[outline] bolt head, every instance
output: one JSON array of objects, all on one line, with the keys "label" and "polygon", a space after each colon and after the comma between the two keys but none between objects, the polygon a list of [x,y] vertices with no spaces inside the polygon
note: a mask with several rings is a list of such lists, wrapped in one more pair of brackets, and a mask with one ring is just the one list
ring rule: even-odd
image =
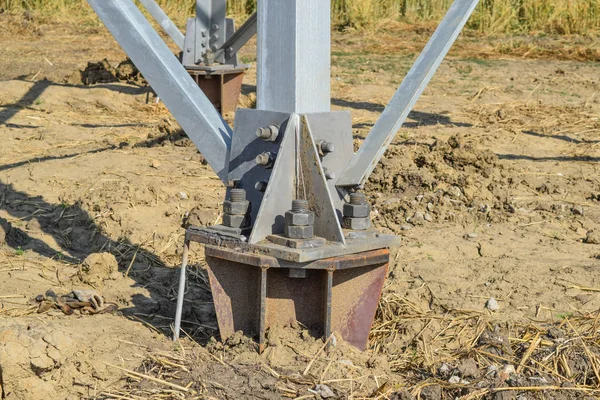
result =
[{"label": "bolt head", "polygon": [[236,202],[227,200],[223,202],[223,213],[231,215],[246,215],[250,210],[250,203],[248,200],[241,202]]},{"label": "bolt head", "polygon": [[293,226],[285,225],[285,236],[292,239],[311,239],[314,235],[314,226],[310,225],[306,226]]},{"label": "bolt head", "polygon": [[225,214],[223,217],[223,225],[228,227],[235,228],[244,228],[249,226],[249,217],[246,215],[237,215]]},{"label": "bolt head", "polygon": [[358,230],[364,230],[369,229],[371,225],[371,221],[368,217],[364,218],[355,218],[343,216],[342,224],[345,229]]},{"label": "bolt head", "polygon": [[344,217],[361,218],[369,217],[370,213],[370,208],[369,204],[362,204],[358,205],[349,203],[345,203],[343,206],[343,213]]},{"label": "bolt head", "polygon": [[314,225],[315,217],[314,212],[310,211],[302,212],[297,212],[287,211],[285,214],[285,224],[293,226],[303,226]]}]

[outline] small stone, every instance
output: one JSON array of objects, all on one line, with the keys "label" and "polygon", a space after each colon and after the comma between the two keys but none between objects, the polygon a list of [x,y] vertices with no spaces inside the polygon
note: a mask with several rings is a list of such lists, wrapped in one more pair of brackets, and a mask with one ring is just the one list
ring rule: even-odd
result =
[{"label": "small stone", "polygon": [[400,227],[402,228],[400,229],[405,231],[413,229],[413,226],[411,225],[403,225]]},{"label": "small stone", "polygon": [[481,372],[480,372],[476,362],[473,358],[468,358],[461,361],[457,368],[460,373],[461,373],[463,377],[468,377],[477,378],[481,376]]},{"label": "small stone", "polygon": [[417,195],[416,198],[417,201],[420,202],[423,200],[424,196],[422,195]]},{"label": "small stone", "polygon": [[430,202],[429,202],[426,207],[429,212],[433,212],[433,211],[435,208],[434,204]]},{"label": "small stone", "polygon": [[445,376],[449,374],[451,370],[451,368],[448,364],[444,363],[443,363],[438,370],[438,371],[440,375]]},{"label": "small stone", "polygon": [[474,239],[478,237],[478,234],[473,232],[474,233],[469,233],[464,235],[463,237],[466,239]]},{"label": "small stone", "polygon": [[498,371],[498,367],[494,365],[490,365],[486,370],[486,376],[494,377],[497,375]]},{"label": "small stone", "polygon": [[449,383],[453,384],[457,384],[461,382],[461,380],[459,376],[453,375],[455,376],[450,377],[448,381]]},{"label": "small stone", "polygon": [[432,222],[433,221],[433,217],[428,213],[424,214],[424,220],[428,222]]},{"label": "small stone", "polygon": [[500,370],[499,376],[502,381],[507,381],[510,377],[512,374],[516,373],[515,367],[514,366],[510,364],[506,364],[501,371]]},{"label": "small stone", "polygon": [[424,216],[422,212],[418,211],[416,211],[410,219],[410,221],[407,221],[414,225],[422,225],[424,222]]},{"label": "small stone", "polygon": [[480,205],[479,210],[480,212],[484,213],[488,213],[490,211],[491,207],[487,204],[482,204],[484,205]]},{"label": "small stone", "polygon": [[157,160],[152,160],[150,165],[152,168],[159,169],[161,167],[161,163]]},{"label": "small stone", "polygon": [[178,194],[179,198],[183,200],[184,200],[188,199],[188,195],[183,191],[180,191]]},{"label": "small stone", "polygon": [[497,301],[492,297],[486,301],[486,308],[492,311],[497,311],[501,308],[500,307]]},{"label": "small stone", "polygon": [[313,390],[323,398],[328,398],[335,397],[335,395],[333,391],[326,385],[322,384],[317,384]]},{"label": "small stone", "polygon": [[578,215],[582,216],[584,215],[584,211],[583,206],[577,205],[578,206],[574,206],[571,211],[574,215]]},{"label": "small stone", "polygon": [[550,338],[553,339],[560,339],[565,337],[565,335],[563,331],[555,327],[550,327],[548,330],[546,335]]},{"label": "small stone", "polygon": [[584,238],[584,243],[589,244],[600,244],[600,230],[590,230],[588,231],[587,232],[585,240]]},{"label": "small stone", "polygon": [[442,387],[439,385],[430,385],[432,386],[427,386],[422,389],[420,398],[422,399],[420,400],[441,400],[442,398]]}]

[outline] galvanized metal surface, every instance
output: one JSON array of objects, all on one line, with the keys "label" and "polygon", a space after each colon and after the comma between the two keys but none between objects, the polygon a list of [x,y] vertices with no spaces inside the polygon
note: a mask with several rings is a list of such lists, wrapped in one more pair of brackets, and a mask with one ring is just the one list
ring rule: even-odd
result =
[{"label": "galvanized metal surface", "polygon": [[416,102],[428,84],[480,0],[455,0],[437,29],[408,73],[390,102],[336,184],[340,186],[360,186],[364,184],[379,161],[388,146],[404,122]]},{"label": "galvanized metal surface", "polygon": [[258,0],[257,69],[257,109],[293,113],[326,112],[330,110],[330,0],[288,0],[282,1]]},{"label": "galvanized metal surface", "polygon": [[214,62],[214,55],[217,50],[221,48],[226,39],[226,0],[196,0],[196,6],[195,47],[194,45],[195,54],[193,64],[208,63]]},{"label": "galvanized metal surface", "polygon": [[[365,348],[387,271],[389,252],[383,250],[322,260],[323,268],[306,270],[305,278],[291,278],[285,268],[272,268],[268,257],[241,253],[220,248],[207,247],[206,259],[221,338],[225,339],[240,329],[248,336],[258,337],[261,351],[264,347],[265,330],[274,325],[288,325],[297,321],[328,337],[330,332],[335,332],[348,342],[361,349]],[[336,269],[340,264],[348,267]]]},{"label": "galvanized metal surface", "polygon": [[257,32],[257,23],[258,17],[255,11],[232,35],[228,35],[226,41],[220,49],[215,53],[215,58],[216,62],[238,64],[232,60],[238,52]]},{"label": "galvanized metal surface", "polygon": [[182,262],[180,269],[179,285],[178,290],[178,296],[177,300],[174,327],[174,340],[178,340],[180,333],[182,311],[183,309],[183,304],[185,289],[186,276],[186,272],[188,261],[190,246],[190,240],[186,239],[184,243]]},{"label": "galvanized metal surface", "polygon": [[162,9],[154,0],[140,0],[140,2],[152,16],[157,22],[161,27],[179,48],[181,50],[183,50],[184,42],[184,35],[177,27]]},{"label": "galvanized metal surface", "polygon": [[[229,181],[236,182],[236,186],[246,190],[247,198],[251,203],[251,222],[257,232],[257,216],[266,192],[262,192],[255,186],[257,182],[269,182],[274,169],[267,169],[260,165],[256,165],[255,157],[264,152],[279,153],[281,145],[280,141],[273,142],[264,140],[256,136],[257,129],[265,126],[276,125],[282,127],[282,131],[286,131],[286,123],[290,114],[247,109],[240,109],[236,112],[235,121],[235,133],[231,148],[229,168]],[[282,186],[281,195],[281,202],[286,202],[284,186]],[[269,227],[276,222],[268,221]],[[281,233],[283,230],[283,224],[281,220]],[[265,235],[273,232],[269,230]],[[286,184],[285,180],[282,185]]]},{"label": "galvanized metal surface", "polygon": [[232,131],[170,50],[131,0],[88,0],[89,3],[149,83],[206,159],[222,181],[227,181],[228,165],[228,155]]},{"label": "galvanized metal surface", "polygon": [[351,113],[347,111],[333,111],[328,113],[318,113],[306,114],[306,118],[314,135],[315,142],[323,140],[334,144],[336,149],[332,152],[323,156],[321,160],[321,164],[324,170],[328,170],[335,175],[335,179],[327,179],[327,183],[333,204],[341,218],[342,212],[342,208],[347,192],[345,188],[336,186],[337,180],[340,177],[354,155],[354,151]]},{"label": "galvanized metal surface", "polygon": [[324,238],[329,241],[345,245],[346,243],[339,218],[337,213],[327,184],[327,180],[324,173],[320,158],[313,136],[313,132],[306,116],[303,116],[301,121],[300,144],[300,152],[299,156],[302,169],[300,176],[301,182],[298,182],[299,188],[299,195],[302,195],[305,200],[308,200],[310,210],[314,212],[316,217],[314,227],[315,235]]},{"label": "galvanized metal surface", "polygon": [[[294,198],[295,180],[295,152],[296,132],[299,127],[299,116],[293,113],[281,130],[277,140],[281,143],[274,166],[267,180],[268,184],[260,203],[257,215],[250,238],[248,243],[255,244],[265,240],[268,235],[284,232],[284,214],[289,209]],[[256,139],[264,143],[278,143],[266,141],[257,137]],[[265,173],[269,170],[259,166]],[[262,178],[256,181],[266,181]]]}]

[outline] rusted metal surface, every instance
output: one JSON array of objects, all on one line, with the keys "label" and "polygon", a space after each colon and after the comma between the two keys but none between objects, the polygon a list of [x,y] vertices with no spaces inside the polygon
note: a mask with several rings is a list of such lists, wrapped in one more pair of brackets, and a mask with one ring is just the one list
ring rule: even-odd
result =
[{"label": "rusted metal surface", "polygon": [[331,330],[340,334],[343,339],[361,350],[366,348],[370,331],[387,273],[388,263],[348,269],[338,270],[333,275]]},{"label": "rusted metal surface", "polygon": [[194,80],[199,86],[207,97],[219,112],[223,115],[232,112],[236,110],[241,91],[244,73],[245,69],[235,68],[230,69],[207,70],[201,69],[187,69]]},{"label": "rusted metal surface", "polygon": [[[306,264],[291,263],[282,265],[274,257],[211,246],[207,246],[205,251],[209,277],[221,338],[225,339],[240,330],[258,340],[260,351],[265,347],[265,332],[270,326],[291,324],[297,321],[309,327],[312,332],[328,337],[332,331],[359,349],[365,349],[388,267],[389,251],[385,249],[331,258]],[[290,277],[289,267],[301,268],[305,273],[305,278]]]},{"label": "rusted metal surface", "polygon": [[[274,243],[268,240],[263,241],[256,244],[249,244],[235,235],[231,235],[214,228],[203,228],[189,227],[186,233],[186,237],[197,242],[226,248],[237,251],[260,254],[274,258],[281,267],[289,268],[292,262],[303,265],[320,265],[320,267],[309,267],[313,268],[324,268],[323,259],[329,259],[333,257],[343,257],[350,253],[357,254],[399,245],[401,241],[400,237],[392,235],[375,233],[367,231],[364,238],[346,238],[347,246],[329,242],[319,247],[303,248],[293,248]],[[341,263],[337,268],[344,268]],[[339,260],[348,260],[343,258]]]}]

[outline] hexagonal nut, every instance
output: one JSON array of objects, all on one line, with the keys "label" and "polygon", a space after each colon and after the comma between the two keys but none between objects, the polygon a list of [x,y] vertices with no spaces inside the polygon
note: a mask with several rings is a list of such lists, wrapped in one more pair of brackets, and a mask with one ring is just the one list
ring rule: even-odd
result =
[{"label": "hexagonal nut", "polygon": [[314,225],[315,217],[314,212],[310,211],[301,212],[297,212],[287,211],[285,214],[285,224],[292,226],[303,226]]},{"label": "hexagonal nut", "polygon": [[371,227],[371,223],[370,218],[367,217],[363,218],[355,218],[343,216],[342,224],[345,229],[360,230],[365,230]]},{"label": "hexagonal nut", "polygon": [[312,225],[304,226],[293,226],[285,225],[285,236],[292,239],[311,239],[314,235],[314,228]]},{"label": "hexagonal nut", "polygon": [[343,213],[344,217],[361,218],[369,217],[370,211],[370,207],[368,203],[358,205],[354,204],[346,203],[343,206]]},{"label": "hexagonal nut", "polygon": [[250,203],[248,200],[241,202],[234,202],[226,199],[223,203],[223,213],[233,215],[243,215],[247,214],[250,210]]},{"label": "hexagonal nut", "polygon": [[225,226],[233,228],[243,228],[249,226],[249,217],[246,215],[238,215],[224,214],[223,216],[223,220],[222,224]]}]

